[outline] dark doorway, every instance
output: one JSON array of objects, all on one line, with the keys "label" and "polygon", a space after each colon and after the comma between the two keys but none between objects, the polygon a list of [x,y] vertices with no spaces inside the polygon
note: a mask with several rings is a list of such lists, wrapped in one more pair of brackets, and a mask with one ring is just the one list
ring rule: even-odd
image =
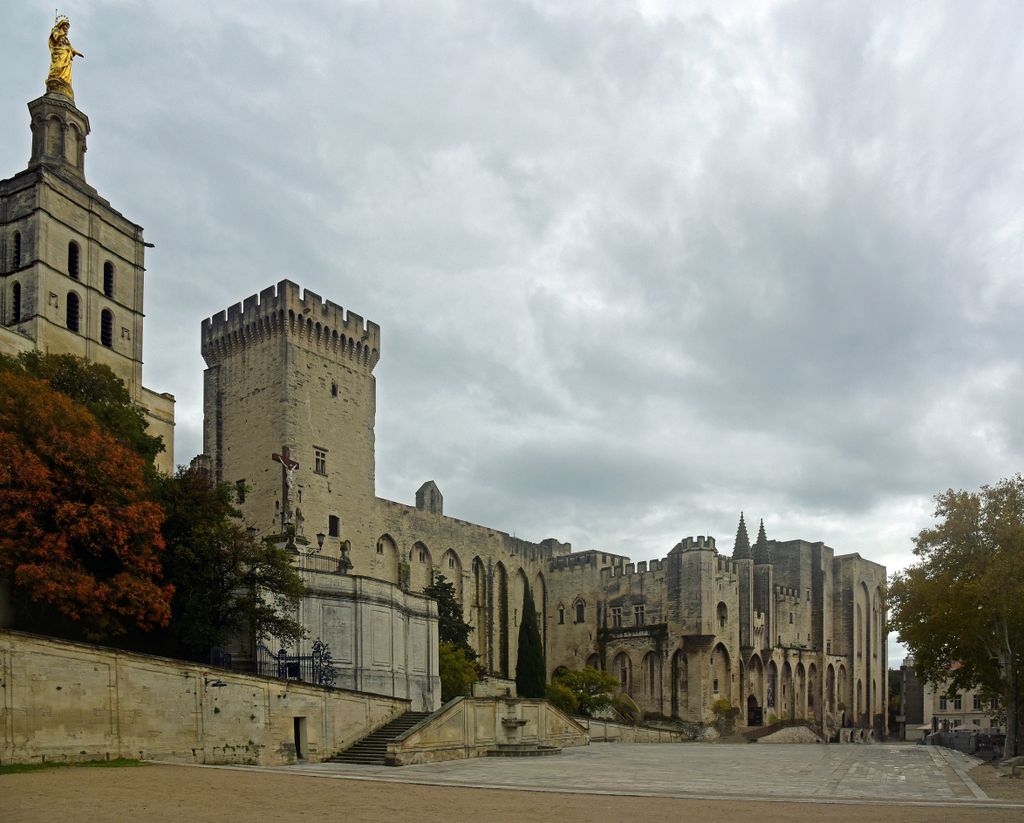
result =
[{"label": "dark doorway", "polygon": [[294,742],[296,759],[301,760],[305,759],[306,729],[306,717],[296,717],[293,719],[294,733]]},{"label": "dark doorway", "polygon": [[749,695],[747,703],[747,726],[759,726],[763,725],[763,709],[758,704],[754,695]]}]

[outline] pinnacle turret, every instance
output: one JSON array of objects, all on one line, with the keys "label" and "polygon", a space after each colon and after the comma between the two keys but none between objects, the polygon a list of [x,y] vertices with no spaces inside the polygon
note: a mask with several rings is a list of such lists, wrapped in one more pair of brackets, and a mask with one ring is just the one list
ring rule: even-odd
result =
[{"label": "pinnacle turret", "polygon": [[762,564],[768,564],[772,562],[772,559],[764,526],[763,519],[761,519],[757,538],[752,552],[755,563]]},{"label": "pinnacle turret", "polygon": [[732,556],[734,560],[751,558],[751,548],[743,512],[741,513]]}]

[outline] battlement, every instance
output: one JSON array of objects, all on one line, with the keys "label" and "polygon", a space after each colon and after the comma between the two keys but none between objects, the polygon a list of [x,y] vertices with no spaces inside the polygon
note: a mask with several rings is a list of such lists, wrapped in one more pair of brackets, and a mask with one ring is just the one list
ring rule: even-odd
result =
[{"label": "battlement", "polygon": [[672,552],[678,552],[692,550],[706,550],[717,551],[716,547],[715,538],[710,536],[700,536],[694,537],[690,536],[683,539],[672,549]]},{"label": "battlement", "polygon": [[650,561],[642,561],[635,564],[629,563],[622,565],[602,568],[600,572],[602,579],[627,577],[634,576],[641,576],[661,572],[664,568],[664,560],[652,560]]},{"label": "battlement", "polygon": [[299,285],[287,280],[278,283],[202,321],[201,340],[202,355],[209,366],[246,345],[278,335],[287,335],[294,338],[297,343],[353,367],[372,372],[380,357],[380,329],[378,325],[330,301],[326,301],[308,289],[301,292]]},{"label": "battlement", "polygon": [[799,601],[800,595],[800,589],[782,586],[775,586],[774,589],[775,594],[779,597],[793,599]]},{"label": "battlement", "polygon": [[732,574],[737,573],[737,563],[742,561],[733,561],[731,558],[720,555],[717,558],[717,571]]}]

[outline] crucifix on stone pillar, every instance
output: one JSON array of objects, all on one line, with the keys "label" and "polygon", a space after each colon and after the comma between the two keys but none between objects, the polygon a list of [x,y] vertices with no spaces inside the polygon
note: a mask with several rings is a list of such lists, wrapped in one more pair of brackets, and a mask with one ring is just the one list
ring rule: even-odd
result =
[{"label": "crucifix on stone pillar", "polygon": [[272,454],[272,459],[282,465],[282,507],[281,512],[282,532],[287,533],[292,524],[291,499],[291,492],[294,485],[294,473],[300,464],[291,457],[289,446],[283,446],[280,454],[276,453]]}]

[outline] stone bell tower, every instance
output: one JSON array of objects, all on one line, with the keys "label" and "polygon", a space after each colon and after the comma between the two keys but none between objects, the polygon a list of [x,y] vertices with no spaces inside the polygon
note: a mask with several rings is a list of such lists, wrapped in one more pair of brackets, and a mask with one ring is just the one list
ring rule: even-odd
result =
[{"label": "stone bell tower", "polygon": [[125,218],[86,181],[84,163],[90,125],[88,117],[76,106],[69,87],[63,92],[48,80],[48,92],[28,104],[31,130],[31,155],[26,169],[0,183],[0,353],[11,354],[33,350],[76,355],[107,366],[124,381],[134,402],[146,412],[151,434],[162,436],[166,450],[157,457],[157,467],[166,472],[173,470],[174,397],[154,392],[142,386],[143,300],[145,242],[142,227]]}]

